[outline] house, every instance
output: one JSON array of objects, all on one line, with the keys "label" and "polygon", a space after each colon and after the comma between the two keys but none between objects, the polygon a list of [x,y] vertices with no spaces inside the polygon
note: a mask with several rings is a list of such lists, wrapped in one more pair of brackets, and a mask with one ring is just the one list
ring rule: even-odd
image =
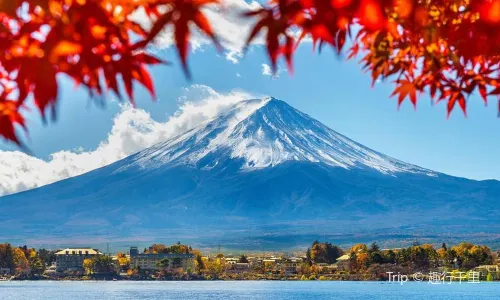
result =
[{"label": "house", "polygon": [[250,271],[250,263],[233,263],[235,264],[230,264],[226,265],[229,267],[226,270],[226,272],[231,273],[240,274],[245,273]]},{"label": "house", "polygon": [[349,269],[350,254],[345,254],[337,258],[336,265],[336,269],[339,271],[344,271]]},{"label": "house", "polygon": [[487,272],[500,272],[500,266],[498,265],[481,265],[475,268],[478,269],[485,270]]},{"label": "house", "polygon": [[75,271],[82,272],[84,271],[83,264],[84,260],[93,257],[97,255],[103,255],[98,250],[90,248],[66,248],[55,253],[56,257],[56,268],[57,272]]},{"label": "house", "polygon": [[57,273],[57,268],[55,263],[47,267],[45,271],[44,270],[44,274],[49,275],[53,275]]},{"label": "house", "polygon": [[266,272],[276,272],[277,268],[277,261],[274,259],[264,259],[262,260],[263,264],[265,273]]},{"label": "house", "polygon": [[[337,263],[333,263],[335,264],[326,264],[326,265],[321,267],[321,270],[323,274],[333,274],[339,271],[339,267]],[[345,266],[340,266],[344,269],[341,270],[345,270],[344,267]]]},{"label": "house", "polygon": [[480,277],[486,279],[486,276],[491,273],[493,277],[494,280],[500,279],[498,277],[500,274],[500,266],[498,265],[481,265],[473,269],[476,271],[480,273]]},{"label": "house", "polygon": [[380,250],[383,252],[387,252],[391,251],[396,253],[402,250],[404,248],[385,248]]},{"label": "house", "polygon": [[286,258],[281,261],[279,265],[280,271],[286,276],[292,276],[297,274],[298,272],[297,268],[298,268],[303,261],[301,258],[291,257],[293,258]]},{"label": "house", "polygon": [[229,257],[227,258],[225,258],[225,264],[233,265],[239,262],[239,258],[235,258]]},{"label": "house", "polygon": [[181,271],[194,270],[194,255],[190,253],[153,253],[153,250],[148,253],[139,254],[137,247],[131,247],[130,252],[130,267],[134,269],[138,268],[142,270],[160,270],[158,263],[166,258],[169,264],[163,268],[167,269]]}]

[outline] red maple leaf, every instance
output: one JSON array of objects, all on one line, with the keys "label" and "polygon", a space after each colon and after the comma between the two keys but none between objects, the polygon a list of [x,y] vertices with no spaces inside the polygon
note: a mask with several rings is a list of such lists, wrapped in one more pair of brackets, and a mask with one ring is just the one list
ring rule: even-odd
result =
[{"label": "red maple leaf", "polygon": [[398,106],[400,106],[406,97],[409,97],[412,103],[416,108],[417,96],[417,90],[414,83],[408,80],[398,80],[400,81],[396,81],[397,85],[391,96],[392,97],[399,94],[398,99]]},{"label": "red maple leaf", "polygon": [[218,4],[220,0],[168,0],[166,1],[159,1],[168,4],[169,8],[166,12],[158,16],[145,40],[137,44],[137,46],[143,46],[151,42],[159,33],[170,25],[174,26],[173,27],[175,44],[185,73],[189,79],[191,76],[187,64],[188,49],[190,34],[189,25],[193,23],[204,33],[211,38],[214,43],[219,50],[222,48],[207,18],[200,10],[210,4]]},{"label": "red maple leaf", "polygon": [[252,29],[245,43],[245,50],[261,31],[267,31],[265,38],[267,51],[271,62],[271,67],[274,74],[277,70],[277,61],[280,55],[284,55],[288,65],[289,71],[293,70],[292,62],[295,40],[287,31],[294,23],[301,11],[301,7],[300,3],[295,1],[279,0],[275,8],[262,8],[255,11],[248,12],[243,14],[244,17],[260,17]]},{"label": "red maple leaf", "polygon": [[15,143],[19,146],[23,146],[22,145],[16,134],[15,125],[19,125],[26,130],[25,120],[19,111],[20,108],[17,101],[9,100],[5,100],[11,93],[11,89],[5,89],[0,95],[0,136]]}]

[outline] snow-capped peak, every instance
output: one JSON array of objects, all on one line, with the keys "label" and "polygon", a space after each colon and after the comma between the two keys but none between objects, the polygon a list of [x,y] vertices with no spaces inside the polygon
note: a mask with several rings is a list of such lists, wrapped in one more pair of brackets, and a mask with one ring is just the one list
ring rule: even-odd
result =
[{"label": "snow-capped peak", "polygon": [[191,130],[136,154],[128,160],[127,166],[133,165],[148,168],[170,165],[189,165],[201,168],[226,167],[229,163],[238,164],[239,168],[249,170],[276,166],[284,162],[295,161],[318,163],[345,168],[369,168],[388,174],[402,172],[420,173],[435,176],[434,172],[394,159],[370,149],[334,131],[318,121],[275,98],[269,97],[261,99],[255,99],[239,102],[231,109]]}]

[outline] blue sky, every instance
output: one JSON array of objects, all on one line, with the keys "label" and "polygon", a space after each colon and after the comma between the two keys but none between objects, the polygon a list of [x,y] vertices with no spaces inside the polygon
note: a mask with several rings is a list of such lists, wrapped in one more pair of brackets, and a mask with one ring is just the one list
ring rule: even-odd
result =
[{"label": "blue sky", "polygon": [[[202,47],[190,55],[189,62],[193,76],[192,82],[186,80],[179,66],[175,52],[170,48],[158,52],[163,58],[173,62],[174,66],[161,66],[151,68],[159,100],[154,103],[144,89],[136,87],[137,107],[149,112],[154,120],[164,123],[179,108],[179,97],[185,96],[197,98],[197,95],[187,94],[184,89],[194,84],[206,85],[220,93],[227,93],[236,88],[254,95],[270,95],[283,100],[324,123],[333,129],[371,148],[398,159],[447,174],[476,179],[500,179],[500,157],[496,154],[500,141],[496,136],[500,129],[500,121],[497,117],[496,102],[492,100],[487,108],[477,95],[469,98],[467,119],[457,107],[447,121],[445,102],[432,107],[429,98],[425,95],[420,98],[417,111],[406,101],[398,112],[396,99],[389,97],[393,89],[392,83],[379,83],[372,89],[370,76],[362,72],[360,66],[354,61],[347,62],[327,49],[321,55],[313,54],[310,45],[306,44],[298,48],[295,58],[295,73],[292,77],[282,69],[277,79],[262,74],[262,64],[269,62],[262,46],[255,46],[235,64],[209,46]],[[85,90],[75,89],[71,81],[60,77],[61,87],[57,122],[44,126],[36,109],[28,115],[29,137],[27,144],[34,156],[47,160],[50,154],[63,150],[92,150],[105,140],[113,126],[113,118],[122,111],[117,102],[108,97],[105,107],[101,107],[90,100]],[[8,151],[20,150],[11,145],[1,142],[0,149]]]}]

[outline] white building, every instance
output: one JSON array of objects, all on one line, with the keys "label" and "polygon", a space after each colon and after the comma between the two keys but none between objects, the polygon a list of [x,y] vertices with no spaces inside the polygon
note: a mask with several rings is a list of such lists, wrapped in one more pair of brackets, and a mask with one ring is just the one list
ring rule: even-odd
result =
[{"label": "white building", "polygon": [[91,258],[97,255],[101,255],[103,254],[94,249],[90,248],[68,248],[63,250],[56,252],[56,268],[57,272],[74,271],[84,271],[83,266],[83,261],[88,258]]}]

